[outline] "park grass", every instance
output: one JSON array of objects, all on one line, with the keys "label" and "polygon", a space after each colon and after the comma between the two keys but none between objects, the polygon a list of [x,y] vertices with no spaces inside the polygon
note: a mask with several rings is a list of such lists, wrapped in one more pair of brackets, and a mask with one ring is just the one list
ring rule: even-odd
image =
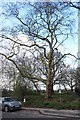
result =
[{"label": "park grass", "polygon": [[76,110],[80,109],[80,100],[79,102],[80,97],[79,97],[73,92],[65,93],[64,91],[61,95],[61,99],[60,101],[60,96],[58,92],[55,92],[52,96],[52,98],[48,100],[45,99],[45,93],[28,94],[26,97],[26,103],[23,103],[23,106],[28,107],[34,107],[38,108],[37,107],[42,108],[46,108],[61,109],[71,109]]}]

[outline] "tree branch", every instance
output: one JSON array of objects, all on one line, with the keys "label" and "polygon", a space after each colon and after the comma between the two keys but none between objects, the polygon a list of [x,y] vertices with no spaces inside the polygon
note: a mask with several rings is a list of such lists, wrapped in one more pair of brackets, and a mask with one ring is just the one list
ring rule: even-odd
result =
[{"label": "tree branch", "polygon": [[60,62],[64,57],[68,55],[72,56],[77,59],[80,59],[78,58],[74,55],[70,54],[72,53],[67,53],[63,55],[61,55],[63,56],[59,58],[57,62],[52,66],[54,66]]},{"label": "tree branch", "polygon": [[[47,59],[46,50],[47,49],[42,46],[39,46],[38,43],[37,45],[35,41],[34,44],[30,45],[27,45],[14,40],[11,38],[4,35],[1,35],[0,37],[10,40],[15,43],[21,46],[30,47],[30,48],[35,46],[44,50],[44,54]],[[44,39],[45,39],[45,38],[44,37]]]},{"label": "tree branch", "polygon": [[0,54],[1,55],[5,57],[5,58],[13,63],[19,71],[23,78],[24,77],[25,78],[37,80],[43,82],[45,84],[46,83],[46,79],[44,79],[40,77],[41,78],[30,76],[32,75],[25,75],[21,70],[15,61],[9,57],[8,58],[5,54],[1,53]]},{"label": "tree branch", "polygon": [[71,1],[69,4],[70,6],[80,10],[80,6],[78,6],[74,5]]}]

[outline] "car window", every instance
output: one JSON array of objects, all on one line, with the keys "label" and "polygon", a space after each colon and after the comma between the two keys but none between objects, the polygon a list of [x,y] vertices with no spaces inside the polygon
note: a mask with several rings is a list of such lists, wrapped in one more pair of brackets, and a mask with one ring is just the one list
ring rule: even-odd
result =
[{"label": "car window", "polygon": [[10,98],[5,98],[5,101],[10,102],[10,101],[14,101],[14,99]]}]

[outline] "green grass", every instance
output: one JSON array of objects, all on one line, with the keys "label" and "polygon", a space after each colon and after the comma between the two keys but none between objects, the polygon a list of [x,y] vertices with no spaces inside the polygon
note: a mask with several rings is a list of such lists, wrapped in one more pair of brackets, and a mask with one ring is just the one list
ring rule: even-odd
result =
[{"label": "green grass", "polygon": [[74,93],[67,93],[69,94],[65,93],[62,93],[61,98],[61,104],[60,101],[60,97],[58,93],[55,93],[50,100],[45,100],[45,94],[43,93],[39,94],[35,93],[37,94],[30,94],[29,96],[29,93],[26,97],[26,103],[25,104],[23,103],[24,106],[31,107],[38,107],[47,108],[62,109],[80,109],[80,104],[78,96]]}]

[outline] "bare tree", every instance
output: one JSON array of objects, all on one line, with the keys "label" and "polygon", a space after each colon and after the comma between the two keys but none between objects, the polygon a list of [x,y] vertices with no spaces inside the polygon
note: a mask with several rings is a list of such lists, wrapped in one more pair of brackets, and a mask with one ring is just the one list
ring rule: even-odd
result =
[{"label": "bare tree", "polygon": [[[68,86],[71,91],[73,92],[73,91],[75,87],[76,82],[75,77],[75,69],[70,68],[69,64],[68,66],[65,65],[64,69],[63,67],[62,76],[62,83],[65,88],[67,88],[66,86]],[[66,90],[67,90],[68,89],[66,89]]]},{"label": "bare tree", "polygon": [[[64,42],[72,33],[71,32],[73,23],[72,25],[71,12],[72,14],[72,12],[68,6],[67,3],[47,2],[38,2],[37,4],[35,3],[23,3],[25,4],[18,3],[15,5],[11,3],[9,3],[5,9],[7,9],[8,13],[6,12],[3,13],[4,16],[9,18],[12,17],[16,19],[18,23],[16,23],[16,24],[10,32],[8,28],[7,34],[3,28],[3,34],[0,36],[4,39],[2,40],[4,44],[4,40],[5,41],[9,42],[10,46],[11,47],[3,45],[1,45],[2,48],[6,48],[8,52],[0,52],[0,55],[2,55],[7,59],[14,63],[16,67],[19,71],[22,76],[23,77],[25,78],[26,77],[31,80],[36,80],[41,81],[44,83],[46,80],[46,96],[45,96],[47,99],[51,97],[51,92],[53,80],[54,75],[55,77],[55,72],[52,74],[55,70],[55,66],[57,66],[64,57],[68,55],[71,55],[70,53],[66,53],[62,54],[55,62],[54,55],[55,57],[54,52],[56,48],[59,49],[59,48]],[[27,73],[23,72],[22,68],[20,68],[20,65],[18,65],[15,59],[17,59],[16,55],[18,55],[22,49],[22,48],[26,49],[27,51],[29,47],[29,50],[36,59],[37,61],[37,55],[39,55],[39,57],[40,61],[44,64],[45,68],[46,71],[47,69],[47,77],[45,80],[42,76],[41,77],[39,72],[39,76],[35,76],[37,75]],[[32,41],[31,44],[23,43],[17,36],[19,32],[20,31],[27,36],[28,36],[28,41]],[[22,16],[20,12],[21,12],[20,6],[25,9],[26,8],[26,12],[24,16]],[[22,8],[23,12],[25,11]],[[10,35],[8,34],[12,34],[12,36]],[[35,63],[38,64],[38,62]],[[42,72],[44,72],[43,69]],[[71,56],[73,56],[76,57],[73,55]],[[27,6],[27,8],[25,7]]]}]

